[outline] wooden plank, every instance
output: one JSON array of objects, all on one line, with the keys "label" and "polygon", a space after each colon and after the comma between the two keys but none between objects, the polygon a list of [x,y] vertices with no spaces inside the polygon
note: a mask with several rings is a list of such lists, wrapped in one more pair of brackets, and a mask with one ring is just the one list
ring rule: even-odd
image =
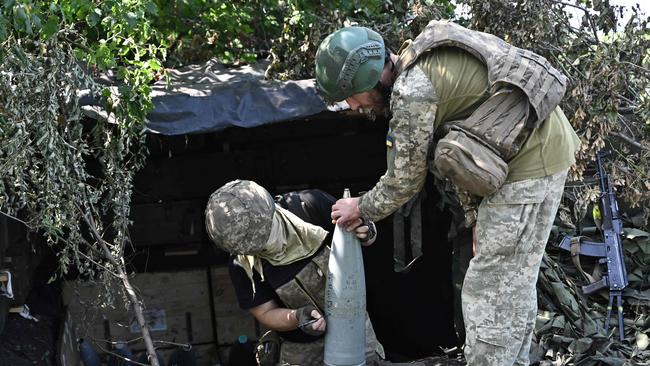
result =
[{"label": "wooden plank", "polygon": [[[132,283],[137,289],[143,300],[146,311],[153,311],[164,316],[161,321],[151,323],[165,326],[160,330],[152,330],[152,338],[160,340],[186,342],[191,338],[194,343],[209,343],[213,341],[207,283],[207,274],[204,269],[182,272],[158,273],[144,273],[133,276]],[[116,299],[113,307],[101,308],[89,305],[100,296],[100,289],[89,283],[77,283],[64,284],[64,302],[69,306],[70,312],[76,323],[83,323],[84,327],[77,327],[77,331],[95,339],[105,339],[105,329],[104,320],[108,321],[109,332],[113,340],[127,340],[139,337],[139,333],[134,333],[130,327],[134,322],[133,314],[125,305],[122,299]],[[188,326],[188,313],[191,322]]]},{"label": "wooden plank", "polygon": [[24,311],[24,305],[22,305],[20,306],[10,307],[8,311],[10,313],[20,313]]},{"label": "wooden plank", "polygon": [[[312,122],[294,121],[247,129],[232,128],[213,134],[205,134],[205,139],[187,140],[185,136],[164,138],[169,146],[197,144],[184,149],[193,153],[151,155],[146,165],[136,176],[133,203],[139,203],[178,200],[193,198],[205,200],[216,188],[233,179],[253,179],[271,191],[276,187],[305,185],[320,187],[337,182],[343,177],[350,182],[361,178],[369,180],[371,185],[385,170],[385,148],[386,120],[371,123],[361,118],[355,119],[334,117]],[[334,145],[339,150],[344,150],[355,157],[349,164],[342,164],[328,153]]]},{"label": "wooden plank", "polygon": [[245,335],[251,339],[257,339],[259,335],[256,330],[255,319],[249,312],[239,308],[235,291],[232,285],[227,267],[215,267],[211,269],[213,290],[215,314],[217,322],[217,331],[219,344],[231,344],[241,335]]},{"label": "wooden plank", "polygon": [[[342,136],[334,140],[330,138],[322,138],[304,141],[291,141],[274,147],[271,151],[273,155],[272,166],[273,182],[277,185],[290,185],[300,183],[308,183],[318,186],[325,182],[339,181],[343,177],[348,181],[371,178],[376,179],[385,172],[385,159],[381,158],[385,151],[385,138],[381,138],[371,135],[355,135],[351,136]],[[342,162],[323,152],[331,150],[334,144],[339,151],[344,151],[355,158],[346,162]],[[272,186],[267,188],[273,190]]]},{"label": "wooden plank", "polygon": [[[181,272],[144,273],[133,276],[132,282],[143,298],[146,308],[164,310],[167,330],[152,331],[153,340],[173,341],[180,343],[188,342],[204,344],[195,348],[199,357],[198,364],[207,366],[218,363],[218,358],[216,345],[209,345],[213,339],[211,310],[209,304],[209,291],[206,270],[193,270]],[[123,302],[117,300],[112,307],[87,306],[100,295],[100,289],[90,283],[69,282],[64,284],[64,303],[68,305],[68,311],[74,324],[73,329],[78,336],[99,341],[106,339],[104,326],[107,326],[112,340],[129,340],[141,336],[130,331],[132,316],[131,310],[125,308]],[[210,270],[218,341],[220,345],[230,345],[241,335],[245,335],[252,339],[258,339],[255,320],[247,311],[239,309],[236,296],[226,267],[217,267]],[[189,330],[186,313],[190,313],[191,327],[191,335],[187,334]],[[139,352],[143,345],[136,345],[132,349]],[[167,359],[172,350],[165,350],[163,353]]]},{"label": "wooden plank", "polygon": [[[224,364],[219,362],[219,355],[217,355],[217,347],[214,345],[194,345],[192,348],[196,354],[197,366],[211,366]],[[162,345],[156,349],[161,356],[165,363],[165,365],[169,365],[170,359],[172,354],[175,350],[175,347]],[[145,350],[144,347],[133,347],[130,349],[134,355],[135,360],[137,360]],[[136,345],[140,346],[141,344]]]},{"label": "wooden plank", "polygon": [[146,166],[138,173],[135,180],[136,192],[147,192],[147,196],[134,195],[134,203],[152,202],[152,196],[157,200],[167,201],[180,200],[191,198],[206,198],[217,188],[237,176],[264,181],[268,175],[266,171],[270,164],[270,157],[268,151],[260,150],[258,151],[209,153],[192,155],[184,155],[171,158],[157,158],[148,159]]},{"label": "wooden plank", "polygon": [[59,337],[58,344],[57,360],[58,366],[76,366],[80,365],[80,355],[77,346],[77,340],[71,315],[66,309],[63,323]]}]

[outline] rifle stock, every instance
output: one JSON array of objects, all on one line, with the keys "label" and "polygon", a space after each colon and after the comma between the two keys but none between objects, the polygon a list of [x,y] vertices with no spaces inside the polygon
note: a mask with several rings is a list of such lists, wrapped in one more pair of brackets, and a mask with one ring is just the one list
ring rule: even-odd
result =
[{"label": "rifle stock", "polygon": [[582,289],[585,294],[590,294],[597,291],[601,290],[601,289],[609,287],[607,277],[605,276],[600,280],[596,282],[586,285],[582,286]]}]

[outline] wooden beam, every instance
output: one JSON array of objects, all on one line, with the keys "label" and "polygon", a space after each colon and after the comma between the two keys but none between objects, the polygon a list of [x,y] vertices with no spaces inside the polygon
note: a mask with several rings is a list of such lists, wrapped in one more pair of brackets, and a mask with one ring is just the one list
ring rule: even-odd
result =
[{"label": "wooden beam", "polygon": [[24,305],[20,305],[22,306],[18,306],[12,307],[9,309],[9,313],[19,313],[23,312],[24,308]]}]

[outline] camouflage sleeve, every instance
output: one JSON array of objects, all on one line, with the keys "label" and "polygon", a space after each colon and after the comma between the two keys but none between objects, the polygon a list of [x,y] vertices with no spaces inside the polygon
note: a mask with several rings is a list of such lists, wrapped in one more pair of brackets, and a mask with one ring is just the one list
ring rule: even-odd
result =
[{"label": "camouflage sleeve", "polygon": [[377,221],[386,217],[395,211],[421,190],[425,180],[427,171],[427,157],[433,134],[437,98],[431,82],[419,67],[415,66],[396,79],[391,100],[391,109],[393,113],[387,138],[387,171],[373,188],[360,198],[359,206],[362,216]]}]

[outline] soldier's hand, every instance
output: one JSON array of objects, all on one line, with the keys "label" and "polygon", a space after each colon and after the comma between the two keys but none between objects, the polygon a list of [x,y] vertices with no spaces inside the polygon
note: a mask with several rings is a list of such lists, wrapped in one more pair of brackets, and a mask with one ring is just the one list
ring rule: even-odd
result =
[{"label": "soldier's hand", "polygon": [[298,321],[298,328],[302,330],[305,333],[313,336],[317,336],[321,335],[325,332],[326,328],[326,323],[325,319],[313,305],[308,305],[303,307],[296,309],[296,317]]},{"label": "soldier's hand", "polygon": [[332,207],[331,217],[334,223],[344,226],[346,226],[355,220],[359,219],[361,216],[358,206],[359,197],[355,197],[351,198],[338,199]]},{"label": "soldier's hand", "polygon": [[368,246],[372,244],[375,240],[377,236],[377,232],[376,227],[373,221],[367,220],[362,217],[351,222],[345,229],[349,232],[354,231],[357,237],[363,246]]}]

